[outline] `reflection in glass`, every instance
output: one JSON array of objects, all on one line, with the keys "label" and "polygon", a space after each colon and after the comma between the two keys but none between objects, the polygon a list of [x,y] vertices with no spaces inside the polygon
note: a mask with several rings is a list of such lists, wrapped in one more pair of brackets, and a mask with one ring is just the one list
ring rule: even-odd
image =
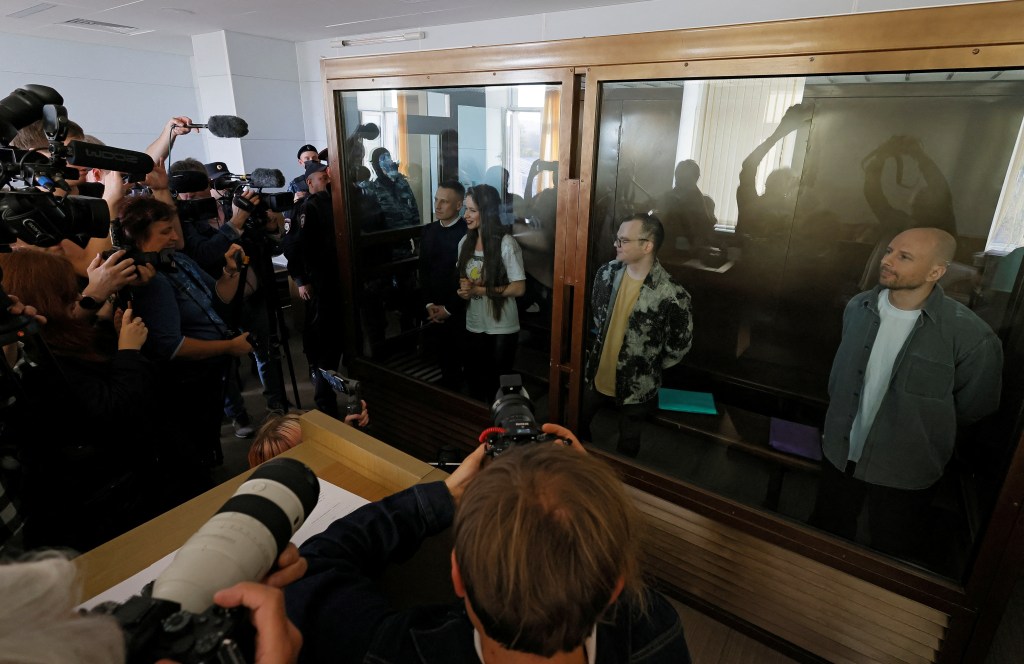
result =
[{"label": "reflection in glass", "polygon": [[[655,209],[666,227],[660,263],[693,297],[693,348],[681,365],[665,372],[665,387],[713,394],[717,414],[658,410],[647,423],[637,461],[731,498],[807,523],[822,476],[821,435],[829,405],[829,379],[844,330],[844,309],[854,296],[891,280],[895,267],[881,269],[887,249],[903,230],[918,227],[940,228],[955,237],[956,249],[938,280],[950,306],[966,306],[1005,342],[1018,337],[1024,227],[1014,215],[1024,195],[1021,167],[1024,73],[1005,71],[605,83],[602,87],[591,227],[590,267],[593,271],[614,257],[613,241],[620,223],[631,214]],[[948,420],[957,431],[934,457],[940,474],[900,488],[926,488],[920,542],[885,549],[906,561],[955,578],[965,569],[1003,478],[1003,466],[1010,450],[1019,390],[1004,392],[999,412],[971,423],[993,407],[1000,372],[991,370],[954,400],[980,399],[989,405],[971,416]],[[612,450],[616,445],[615,412],[602,409],[590,425],[595,443]],[[842,535],[860,544],[877,547],[867,510]],[[892,473],[906,478],[914,474],[914,460],[907,458]],[[1020,349],[1007,345],[1006,366],[1020,365]],[[910,346],[908,365],[921,362],[915,346]],[[871,475],[874,485],[898,485]]]},{"label": "reflection in glass", "polygon": [[[460,275],[456,272],[457,249],[467,227],[461,211],[464,190],[488,184],[497,195],[497,232],[508,237],[521,261],[525,277],[509,299],[519,322],[512,370],[523,374],[534,400],[546,394],[554,252],[560,89],[556,84],[340,92],[347,209],[355,246],[358,317],[364,356],[425,381],[468,394],[480,361],[466,357],[467,303],[458,297]],[[474,395],[488,402],[493,396],[479,388]],[[457,203],[454,218],[448,208]],[[491,284],[492,291],[506,285]]]}]

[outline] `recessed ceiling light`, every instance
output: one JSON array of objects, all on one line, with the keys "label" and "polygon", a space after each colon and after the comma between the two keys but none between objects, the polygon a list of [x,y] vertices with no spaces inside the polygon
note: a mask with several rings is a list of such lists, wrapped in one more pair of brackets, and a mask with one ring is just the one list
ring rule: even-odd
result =
[{"label": "recessed ceiling light", "polygon": [[50,9],[56,6],[54,3],[40,3],[7,15],[10,18],[24,18]]}]

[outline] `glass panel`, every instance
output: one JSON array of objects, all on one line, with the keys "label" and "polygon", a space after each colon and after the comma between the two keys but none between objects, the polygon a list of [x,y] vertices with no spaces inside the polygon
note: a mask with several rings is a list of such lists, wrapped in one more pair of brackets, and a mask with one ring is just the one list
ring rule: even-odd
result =
[{"label": "glass panel", "polygon": [[[1005,366],[1020,367],[1019,335],[1024,195],[1024,73],[1008,70],[607,83],[602,86],[590,247],[591,355],[582,421],[595,444],[737,501],[815,526],[948,577],[961,578],[992,508],[1014,441],[1021,400],[1015,372],[1008,372],[1000,404],[1000,338],[1005,342]],[[687,333],[681,297],[660,276],[666,272],[691,297],[692,348],[677,364]],[[629,216],[653,210],[662,223],[665,238],[659,250],[653,225]],[[659,410],[655,388],[664,362],[663,387],[696,394],[663,393]],[[940,232],[905,229],[939,228],[956,238],[955,252]],[[945,295],[926,299],[936,281]],[[641,291],[624,274],[647,280]]]},{"label": "glass panel", "polygon": [[[364,356],[393,369],[490,403],[498,389],[498,374],[519,373],[542,413],[546,397],[554,252],[560,86],[529,83],[525,85],[340,92],[348,213],[353,231],[359,328]],[[473,279],[459,295],[461,277]],[[464,234],[471,244],[460,254]]]}]

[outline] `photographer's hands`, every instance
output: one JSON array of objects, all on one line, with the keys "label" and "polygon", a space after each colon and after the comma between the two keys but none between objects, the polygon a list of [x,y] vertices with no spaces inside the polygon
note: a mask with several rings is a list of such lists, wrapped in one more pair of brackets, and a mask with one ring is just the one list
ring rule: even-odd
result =
[{"label": "photographer's hands", "polygon": [[545,433],[555,436],[555,442],[570,447],[583,454],[586,454],[586,450],[579,441],[577,437],[567,428],[563,426],[551,423],[545,423],[541,425],[541,430]]},{"label": "photographer's hands", "polygon": [[357,426],[361,428],[367,426],[369,423],[370,419],[367,406],[365,400],[361,400],[362,411],[360,413],[348,415],[344,418],[344,422],[352,426]]},{"label": "photographer's hands", "polygon": [[278,588],[282,588],[303,577],[308,568],[308,563],[300,554],[294,543],[289,543],[279,556],[276,562],[276,570],[264,578],[263,583]]},{"label": "photographer's hands", "polygon": [[[240,233],[243,231],[245,222],[250,217],[250,212],[260,201],[258,192],[250,189],[235,197],[232,203],[232,216],[229,223]],[[247,201],[252,205],[247,209],[239,206],[236,201],[239,197]]]},{"label": "photographer's hands", "polygon": [[[445,481],[457,508],[462,495],[469,483],[480,471],[483,465],[488,458],[486,454],[486,444],[480,444]],[[587,454],[585,449],[574,434],[567,428],[556,424],[546,423],[541,425],[542,432],[555,436],[554,443],[570,447],[581,454]]]},{"label": "photographer's hands", "polygon": [[486,445],[480,444],[460,465],[449,477],[444,480],[456,506],[457,507],[464,491],[469,482],[478,474],[486,457]]},{"label": "photographer's hands", "polygon": [[214,602],[222,607],[229,608],[244,606],[251,610],[250,619],[257,632],[256,643],[255,664],[271,664],[292,663],[296,661],[302,645],[302,635],[286,616],[283,592],[278,588],[254,582],[242,582],[217,592],[214,596]]},{"label": "photographer's hands", "polygon": [[[89,283],[82,292],[82,297],[89,297],[98,302],[103,302],[113,294],[125,287],[139,282],[139,275],[133,259],[123,259],[126,252],[122,250],[118,250],[105,259],[99,253],[94,257],[86,269],[88,275]],[[74,316],[80,318],[91,316],[94,312],[76,305]]]}]

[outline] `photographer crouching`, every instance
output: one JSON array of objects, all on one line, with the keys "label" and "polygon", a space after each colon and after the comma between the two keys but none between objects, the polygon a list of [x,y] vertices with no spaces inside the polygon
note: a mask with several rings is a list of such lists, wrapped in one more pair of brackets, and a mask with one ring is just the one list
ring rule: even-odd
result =
[{"label": "photographer crouching", "polygon": [[228,358],[243,356],[253,351],[246,334],[234,335],[214,302],[229,303],[238,289],[241,247],[232,243],[224,256],[225,265],[217,281],[203,271],[191,258],[180,252],[182,242],[175,208],[154,198],[139,197],[125,200],[120,209],[120,221],[125,237],[135,251],[141,254],[163,256],[157,274],[148,284],[131,289],[135,311],[148,323],[149,336],[143,350],[151,358],[159,362],[163,373],[161,402],[166,408],[168,425],[172,431],[172,449],[163,451],[177,464],[181,479],[182,500],[209,488],[208,467],[222,461],[219,432],[223,400],[223,379]]},{"label": "photographer crouching", "polygon": [[[641,518],[616,475],[606,464],[586,454],[572,433],[561,427],[547,423],[541,429],[561,441],[513,446],[485,466],[486,445],[479,446],[445,482],[418,485],[351,513],[306,542],[299,551],[309,560],[309,573],[286,589],[287,612],[304,636],[300,662],[392,662],[502,664],[525,662],[687,664],[690,659],[679,615],[661,595],[643,586],[639,566]],[[460,604],[394,609],[374,582],[388,565],[409,559],[426,539],[454,524],[455,545],[451,557],[451,579]]]}]

